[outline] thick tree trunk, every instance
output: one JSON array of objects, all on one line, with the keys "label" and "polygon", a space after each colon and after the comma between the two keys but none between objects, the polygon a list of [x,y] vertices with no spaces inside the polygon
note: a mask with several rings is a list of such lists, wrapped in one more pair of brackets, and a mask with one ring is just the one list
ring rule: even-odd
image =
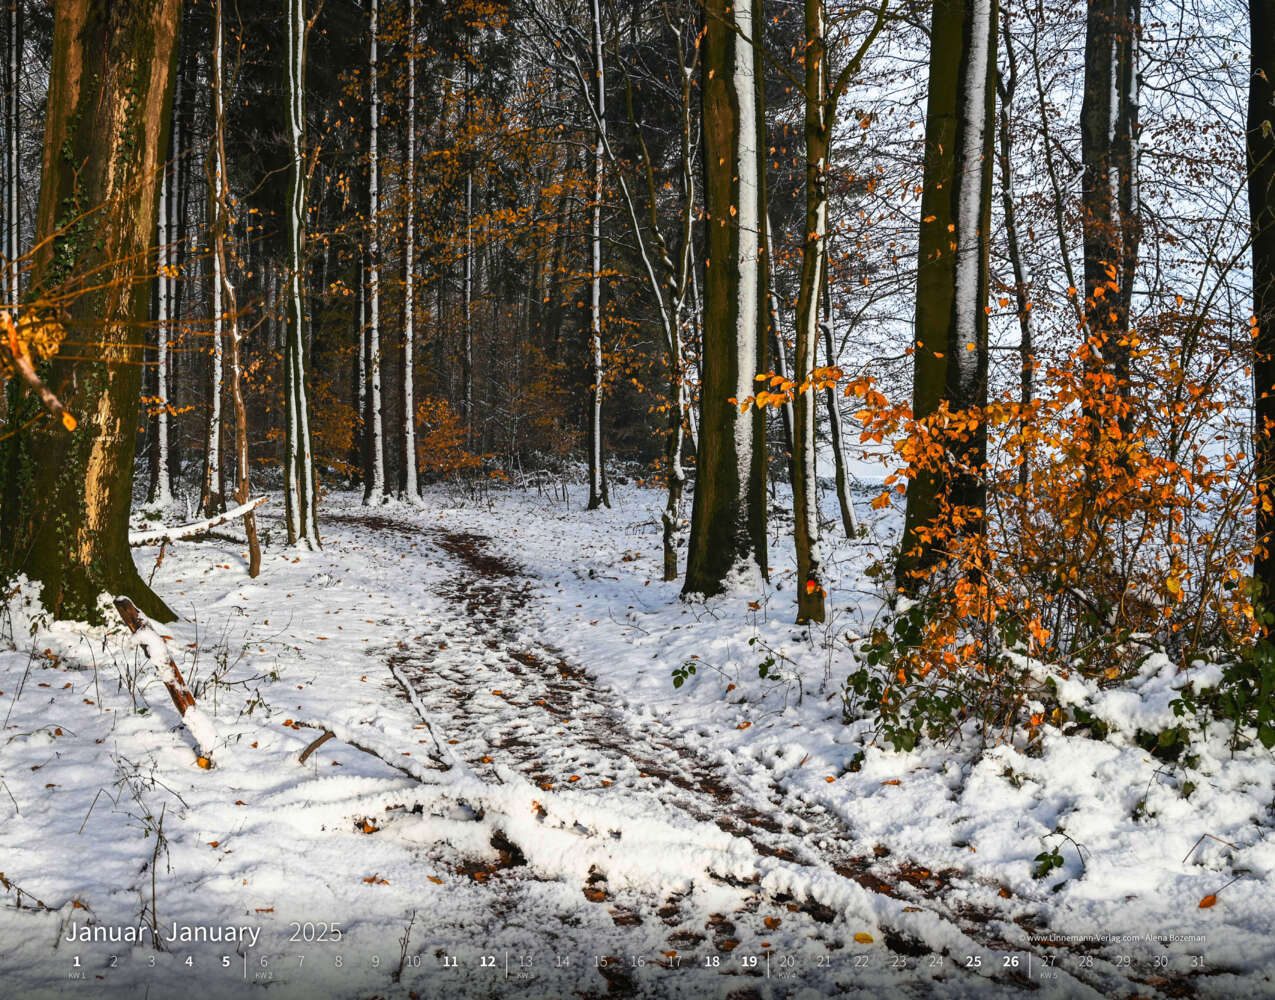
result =
[{"label": "thick tree trunk", "polygon": [[306,54],[309,26],[305,19],[304,0],[288,0],[289,133],[291,144],[291,165],[288,232],[289,240],[285,348],[285,460],[284,467],[286,516],[289,545],[304,544],[312,550],[320,547],[317,525],[317,508],[309,417],[304,329],[308,318],[305,273],[307,176],[304,161],[306,135],[304,93]]},{"label": "thick tree trunk", "polygon": [[1084,239],[1085,327],[1091,353],[1090,364],[1093,372],[1114,376],[1114,389],[1104,391],[1097,419],[1118,424],[1122,437],[1129,431],[1131,409],[1129,391],[1131,351],[1129,310],[1140,236],[1137,217],[1137,163],[1136,144],[1138,125],[1137,61],[1139,0],[1091,0],[1087,19],[1084,91],[1081,113],[1082,193],[1082,224]]},{"label": "thick tree trunk", "polygon": [[601,216],[602,209],[606,134],[606,118],[604,60],[601,35],[601,17],[599,0],[593,0],[591,8],[594,65],[596,136],[594,159],[593,203],[591,210],[591,279],[589,352],[591,375],[589,402],[588,445],[590,491],[587,510],[610,506],[605,471],[603,450],[602,407],[604,372],[602,346],[601,297],[602,293]]},{"label": "thick tree trunk", "polygon": [[756,406],[741,414],[738,403],[754,393],[754,376],[766,370],[766,267],[760,256],[766,244],[762,52],[745,39],[762,37],[761,0],[707,0],[701,71],[703,111],[707,253],[705,275],[700,425],[690,541],[683,593],[712,595],[724,591],[731,576],[739,570],[757,587],[767,574],[765,462],[765,413]]},{"label": "thick tree trunk", "polygon": [[98,595],[126,593],[152,617],[169,622],[175,616],[139,577],[127,542],[141,375],[141,332],[148,320],[150,283],[146,273],[155,245],[159,180],[168,145],[173,66],[180,11],[179,0],[60,0],[54,11],[54,35],[32,288],[40,298],[74,293],[63,315],[70,339],[48,366],[48,383],[80,421],[72,433],[52,419],[39,420],[24,438],[20,473],[24,487],[0,520],[14,524],[14,565],[43,586],[42,601],[54,615],[101,620]]},{"label": "thick tree trunk", "polygon": [[[918,265],[914,366],[914,414],[918,419],[930,416],[945,400],[954,411],[985,405],[987,386],[987,292],[996,37],[996,0],[936,0],[932,16],[930,71]],[[950,459],[946,468],[918,470],[908,483],[904,538],[896,574],[899,585],[910,592],[919,582],[915,574],[932,564],[937,554],[923,536],[945,507],[967,507],[966,533],[983,531],[985,430],[982,426],[949,445]]]},{"label": "thick tree trunk", "polygon": [[1257,448],[1257,479],[1260,492],[1256,528],[1258,547],[1254,574],[1261,587],[1260,599],[1267,611],[1275,611],[1275,0],[1251,0],[1251,64],[1247,123],[1248,191],[1252,232],[1252,262],[1256,332],[1254,377]]}]

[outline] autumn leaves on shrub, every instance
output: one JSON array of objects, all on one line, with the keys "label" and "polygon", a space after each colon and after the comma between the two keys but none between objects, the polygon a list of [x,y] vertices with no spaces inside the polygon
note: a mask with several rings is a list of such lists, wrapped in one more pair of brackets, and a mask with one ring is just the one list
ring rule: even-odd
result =
[{"label": "autumn leaves on shrub", "polygon": [[[1230,395],[1226,356],[1187,368],[1180,318],[1170,314],[1145,340],[1128,334],[1135,375],[1119,380],[1102,364],[1101,343],[1092,337],[1053,366],[1034,365],[1031,397],[1015,386],[984,406],[955,411],[945,402],[921,420],[906,405],[888,400],[869,378],[851,381],[843,391],[863,401],[861,444],[893,444],[885,490],[871,505],[880,510],[902,500],[911,481],[932,477],[935,513],[907,534],[892,563],[871,568],[889,601],[868,636],[853,646],[857,664],[843,690],[848,717],[876,716],[879,734],[898,749],[911,749],[922,738],[946,740],[972,719],[985,741],[1031,734],[1047,720],[1061,726],[1072,720],[1044,681],[1047,668],[1064,677],[1075,671],[1103,688],[1126,682],[1151,652],[1164,652],[1185,671],[1198,659],[1230,663],[1221,689],[1185,701],[1179,711],[1191,715],[1208,707],[1244,725],[1265,725],[1260,738],[1275,741],[1269,718],[1258,718],[1264,685],[1259,640],[1262,630],[1251,577],[1255,493],[1245,414]],[[817,369],[803,385],[769,377],[752,402],[780,406],[786,396],[844,379],[837,369]],[[984,493],[981,506],[967,501]]]}]

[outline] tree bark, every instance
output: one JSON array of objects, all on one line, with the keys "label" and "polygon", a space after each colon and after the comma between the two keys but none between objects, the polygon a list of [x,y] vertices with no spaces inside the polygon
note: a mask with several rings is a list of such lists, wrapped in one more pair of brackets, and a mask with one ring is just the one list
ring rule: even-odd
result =
[{"label": "tree bark", "polygon": [[379,161],[378,142],[379,121],[378,0],[370,0],[370,39],[369,64],[370,109],[369,184],[369,242],[368,255],[370,318],[368,329],[368,353],[370,438],[369,465],[363,501],[365,505],[384,502],[386,485],[385,474],[381,370],[380,319]]},{"label": "tree bark", "polygon": [[1256,467],[1259,492],[1256,520],[1257,550],[1255,576],[1260,585],[1259,599],[1267,612],[1275,611],[1275,458],[1275,85],[1275,0],[1252,0],[1250,5],[1251,69],[1248,98],[1247,139],[1248,191],[1252,232],[1252,262],[1256,332],[1254,377],[1257,448]]},{"label": "tree bark", "polygon": [[761,0],[707,0],[705,31],[701,52],[707,252],[703,310],[701,412],[691,530],[683,593],[711,595],[723,592],[731,575],[739,570],[758,587],[767,575],[765,413],[754,406],[741,414],[738,404],[753,394],[755,376],[766,370],[766,268],[760,256],[766,244],[763,75],[761,51],[745,39],[762,37]]},{"label": "tree bark", "polygon": [[49,364],[47,381],[81,421],[72,433],[53,420],[39,420],[25,436],[21,474],[27,486],[1,518],[16,525],[12,563],[43,586],[42,602],[54,615],[101,621],[98,594],[128,592],[150,616],[166,622],[176,617],[141,579],[132,561],[128,539],[141,374],[141,334],[150,313],[148,269],[155,246],[158,183],[168,144],[174,60],[180,12],[179,0],[62,0],[56,5],[41,189],[32,280],[33,299],[57,306],[70,335],[62,353]]},{"label": "tree bark", "polygon": [[415,210],[416,98],[416,0],[407,0],[409,21],[407,40],[408,94],[408,116],[405,140],[406,177],[403,194],[405,216],[404,235],[404,296],[403,455],[401,500],[416,504],[420,499],[416,457],[414,384],[415,324],[414,222]]},{"label": "tree bark", "polygon": [[[932,15],[930,69],[918,268],[914,355],[914,415],[918,420],[933,414],[944,401],[955,411],[985,405],[987,388],[987,294],[996,39],[996,0],[936,0]],[[950,459],[941,469],[919,469],[908,482],[904,540],[896,570],[897,585],[910,592],[919,584],[918,574],[934,563],[937,554],[925,534],[944,508],[967,507],[966,533],[982,532],[985,488],[982,472],[986,449],[986,430],[982,425],[948,447]]]},{"label": "tree bark", "polygon": [[285,461],[284,465],[286,516],[289,545],[302,544],[313,550],[320,547],[317,525],[317,507],[309,416],[304,330],[308,319],[305,275],[307,176],[304,163],[306,132],[304,93],[307,40],[311,23],[306,21],[303,0],[288,0],[289,131],[291,143],[288,240],[289,246],[285,348]]},{"label": "tree bark", "polygon": [[603,455],[602,405],[604,372],[602,346],[602,284],[601,223],[606,135],[605,70],[601,31],[600,0],[592,0],[591,19],[593,46],[596,128],[594,159],[593,203],[591,207],[591,274],[589,351],[591,374],[589,401],[588,444],[590,490],[587,509],[592,510],[603,506],[610,507]]}]

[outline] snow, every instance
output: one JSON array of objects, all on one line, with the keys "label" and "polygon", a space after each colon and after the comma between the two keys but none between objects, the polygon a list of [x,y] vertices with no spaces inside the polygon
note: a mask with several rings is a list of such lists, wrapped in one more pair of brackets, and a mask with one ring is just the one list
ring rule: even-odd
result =
[{"label": "snow", "polygon": [[[745,41],[753,32],[752,0],[737,0],[734,6],[735,29],[741,34],[733,39],[734,63],[732,86],[737,104],[738,123],[735,168],[738,172],[737,192],[738,270],[735,341],[737,354],[735,399],[742,401],[753,395],[759,325],[760,235],[761,228],[758,165],[759,144],[763,141],[758,134],[753,47]],[[754,439],[752,414],[734,415],[734,439],[739,483],[749,483],[753,452],[760,445]]]},{"label": "snow", "polygon": [[[772,525],[772,585],[741,578],[720,598],[685,603],[661,576],[661,492],[614,482],[611,509],[585,512],[511,489],[475,503],[432,489],[421,507],[361,508],[358,495],[327,496],[321,512],[325,551],[268,549],[254,581],[233,542],[175,541],[155,573],[155,587],[187,620],[152,628],[177,658],[200,707],[184,721],[201,746],[216,742],[216,768],[199,770],[160,679],[122,628],[48,621],[23,580],[1,619],[0,855],[10,889],[0,888],[0,972],[7,996],[61,996],[77,955],[96,996],[171,996],[199,988],[228,996],[332,996],[605,995],[618,974],[642,997],[725,996],[751,986],[765,996],[1007,996],[1021,992],[1002,964],[1014,957],[1057,996],[1146,995],[1153,977],[1203,998],[1269,994],[1275,848],[1269,808],[1275,761],[1260,747],[1231,751],[1225,726],[1203,733],[1188,762],[1156,760],[1134,738],[1172,723],[1177,690],[1217,684],[1218,667],[1149,657],[1117,685],[1031,663],[1038,680],[1053,677],[1060,701],[1109,722],[1106,740],[1042,725],[1039,744],[926,746],[903,755],[875,743],[865,722],[843,724],[838,689],[852,663],[843,635],[867,633],[880,605],[862,579],[879,546],[828,535],[829,623],[795,627],[795,556],[784,523]],[[149,927],[154,916],[164,944],[65,940],[70,929]],[[182,942],[181,927],[256,929],[255,940]],[[1057,846],[1064,866],[1034,879],[1034,857]],[[872,511],[874,535],[893,538],[898,516]],[[336,734],[299,766],[296,758],[325,729]],[[263,528],[279,529],[284,505],[271,504]],[[697,671],[675,689],[671,671],[689,662]],[[411,922],[401,984],[391,981]],[[771,655],[778,676],[759,677],[758,664]]]}]

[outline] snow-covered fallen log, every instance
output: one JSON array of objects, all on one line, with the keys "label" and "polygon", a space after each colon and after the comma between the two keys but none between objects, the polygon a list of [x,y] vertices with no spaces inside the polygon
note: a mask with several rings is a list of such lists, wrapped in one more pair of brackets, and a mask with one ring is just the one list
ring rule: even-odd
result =
[{"label": "snow-covered fallen log", "polygon": [[207,532],[224,523],[242,517],[268,501],[268,496],[262,495],[216,516],[188,524],[142,531],[130,532],[129,537],[130,546],[150,545],[174,541]]},{"label": "snow-covered fallen log", "polygon": [[133,634],[134,639],[163,682],[183,722],[194,737],[199,748],[197,764],[207,770],[211,765],[212,749],[216,739],[216,731],[210,719],[198,708],[179,668],[169,652],[162,636],[154,630],[149,621],[127,596],[119,596],[113,602],[121,618]]}]

